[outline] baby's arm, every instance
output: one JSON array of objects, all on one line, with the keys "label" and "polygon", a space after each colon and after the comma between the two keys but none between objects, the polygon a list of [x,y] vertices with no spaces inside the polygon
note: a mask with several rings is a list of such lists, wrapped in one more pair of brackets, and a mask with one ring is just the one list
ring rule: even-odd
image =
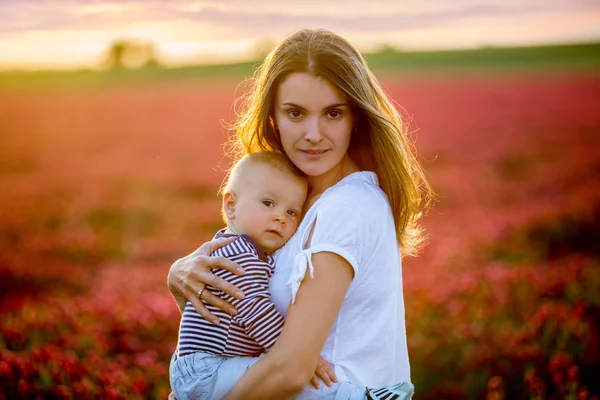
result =
[{"label": "baby's arm", "polygon": [[[245,299],[233,304],[237,308],[238,314],[232,319],[243,327],[247,335],[251,337],[261,346],[267,351],[273,347],[282,330],[284,322],[283,316],[276,310],[267,289],[258,284],[245,282],[237,285],[245,294]],[[243,266],[247,272],[249,267]]]},{"label": "baby's arm", "polygon": [[233,317],[233,321],[240,325],[245,331],[247,335],[251,337],[261,346],[267,351],[272,348],[282,330],[284,322],[284,318],[276,309],[272,301],[268,288],[271,266],[267,263],[255,257],[250,258],[246,256],[236,260],[244,269],[246,273],[243,277],[236,279],[235,283],[245,294],[244,300],[233,300],[232,303],[239,313]]}]

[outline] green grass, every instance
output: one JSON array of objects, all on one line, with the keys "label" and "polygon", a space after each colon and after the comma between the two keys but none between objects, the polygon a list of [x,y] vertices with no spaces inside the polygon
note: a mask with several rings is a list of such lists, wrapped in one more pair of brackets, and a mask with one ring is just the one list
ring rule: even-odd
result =
[{"label": "green grass", "polygon": [[428,52],[400,52],[388,50],[366,55],[367,62],[374,71],[416,70],[479,69],[541,69],[586,68],[600,70],[600,43],[589,43],[587,44],[557,45],[549,46],[497,48],[492,47],[469,50],[459,50]]},{"label": "green grass", "polygon": [[9,72],[0,73],[0,88],[11,88],[45,86],[73,88],[77,87],[102,86],[120,84],[130,84],[156,82],[190,81],[194,80],[213,81],[239,79],[250,76],[260,61],[233,64],[188,66],[179,68],[161,68],[155,67],[147,68],[99,71],[88,70],[70,71]]},{"label": "green grass", "polygon": [[[481,72],[486,73],[509,73],[517,71],[550,73],[571,70],[595,73],[600,73],[600,43],[502,48],[486,48],[463,50],[407,52],[388,49],[365,55],[368,64],[376,74],[440,74]],[[142,68],[134,70],[112,70],[101,72],[85,70],[77,71],[5,72],[0,74],[0,89],[5,88],[33,87],[43,85],[72,88],[81,86],[108,85],[128,83],[136,83],[186,81],[198,80],[202,81],[239,80],[250,77],[261,60],[235,64],[190,66],[179,68]]]}]

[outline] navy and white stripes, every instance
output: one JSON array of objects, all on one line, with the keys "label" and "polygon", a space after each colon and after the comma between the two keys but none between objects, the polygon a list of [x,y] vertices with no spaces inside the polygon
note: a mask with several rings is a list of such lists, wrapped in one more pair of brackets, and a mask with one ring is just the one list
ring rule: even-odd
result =
[{"label": "navy and white stripes", "polygon": [[216,251],[213,255],[227,257],[245,269],[245,275],[239,276],[228,271],[219,269],[213,270],[214,274],[232,283],[244,292],[245,296],[244,300],[238,300],[221,291],[209,286],[205,289],[229,302],[238,310],[238,314],[233,317],[211,305],[204,303],[208,310],[220,319],[220,323],[217,327],[200,316],[189,301],[186,305],[181,321],[178,347],[179,357],[200,351],[222,356],[257,356],[273,346],[283,327],[284,319],[275,308],[268,291],[269,281],[274,269],[274,262],[272,257],[265,254],[253,240],[245,235],[240,235],[236,241]]}]

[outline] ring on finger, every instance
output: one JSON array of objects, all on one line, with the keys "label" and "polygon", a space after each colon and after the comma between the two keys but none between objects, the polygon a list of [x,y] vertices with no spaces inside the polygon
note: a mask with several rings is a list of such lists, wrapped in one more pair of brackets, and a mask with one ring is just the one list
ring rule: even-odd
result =
[{"label": "ring on finger", "polygon": [[197,297],[201,300],[201,296],[205,288],[206,287],[201,288],[197,293]]}]

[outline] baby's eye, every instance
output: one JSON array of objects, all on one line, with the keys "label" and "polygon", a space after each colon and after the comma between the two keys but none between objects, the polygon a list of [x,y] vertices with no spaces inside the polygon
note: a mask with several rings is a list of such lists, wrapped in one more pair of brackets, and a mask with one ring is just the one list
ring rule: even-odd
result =
[{"label": "baby's eye", "polygon": [[294,210],[288,210],[288,214],[293,217],[296,218],[298,217],[298,213]]},{"label": "baby's eye", "polygon": [[263,204],[268,207],[273,207],[274,205],[275,204],[271,201],[269,200],[265,200],[261,202],[263,203]]}]

